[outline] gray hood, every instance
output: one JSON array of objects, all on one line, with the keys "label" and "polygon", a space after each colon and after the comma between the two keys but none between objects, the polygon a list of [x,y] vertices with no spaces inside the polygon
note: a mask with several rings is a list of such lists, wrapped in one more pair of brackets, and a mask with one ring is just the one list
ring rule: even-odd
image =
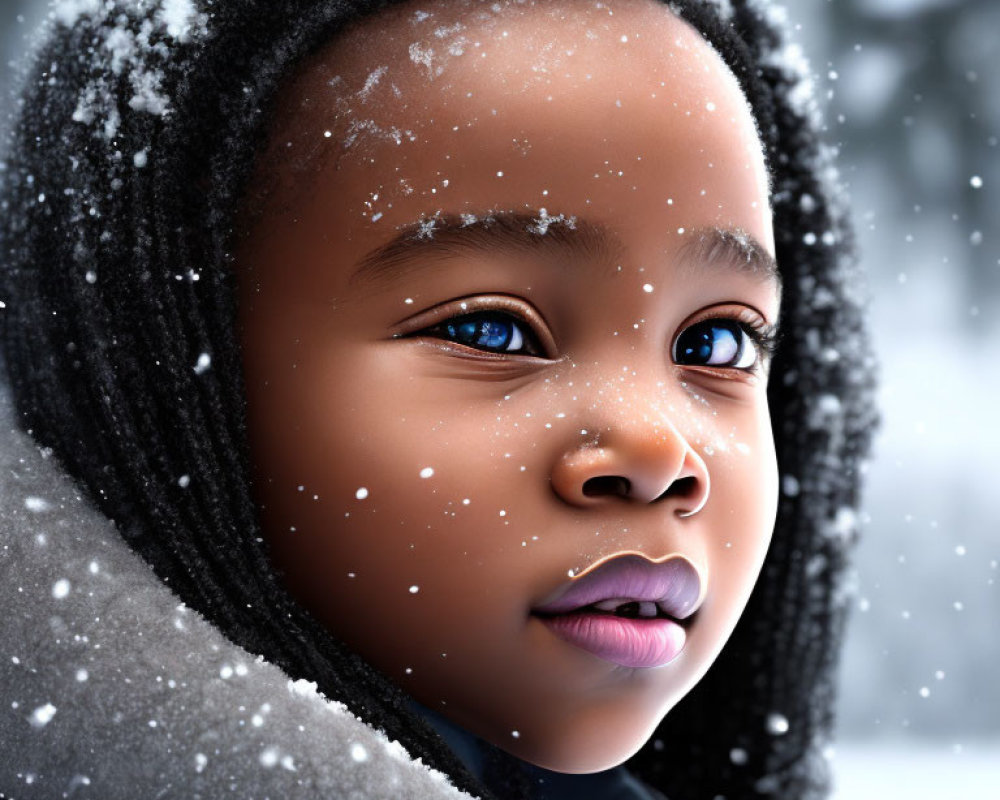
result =
[{"label": "gray hood", "polygon": [[313,684],[292,680],[279,668],[229,642],[201,616],[186,608],[122,539],[112,523],[86,502],[56,462],[15,426],[7,394],[0,389],[0,688],[0,797],[19,798],[258,798],[451,798],[468,797],[340,705],[318,694]]}]

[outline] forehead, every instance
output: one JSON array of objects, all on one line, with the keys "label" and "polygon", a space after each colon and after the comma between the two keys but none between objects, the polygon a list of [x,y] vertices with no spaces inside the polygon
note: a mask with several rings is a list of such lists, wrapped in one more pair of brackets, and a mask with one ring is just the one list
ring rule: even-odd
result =
[{"label": "forehead", "polygon": [[736,80],[722,60],[693,28],[656,0],[496,2],[406,3],[386,9],[339,34],[303,67],[281,97],[264,166],[292,207],[305,190],[324,192],[335,182],[339,205],[352,217],[374,218],[396,228],[435,214],[548,207],[551,211],[583,214],[626,234],[637,204],[663,208],[665,227],[675,201],[688,204],[675,229],[694,226],[744,230],[773,252],[764,161],[752,114]]}]

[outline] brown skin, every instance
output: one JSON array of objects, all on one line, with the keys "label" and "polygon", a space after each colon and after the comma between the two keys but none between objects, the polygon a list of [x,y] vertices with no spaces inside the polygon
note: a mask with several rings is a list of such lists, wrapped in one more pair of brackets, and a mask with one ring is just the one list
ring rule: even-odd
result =
[{"label": "brown skin", "polygon": [[[330,43],[287,87],[248,203],[247,230],[236,251],[255,491],[272,556],[295,597],[332,631],[420,702],[525,761],[564,772],[595,772],[623,762],[644,743],[663,716],[705,674],[737,622],[763,561],[776,513],[777,471],[766,397],[766,363],[749,370],[674,363],[671,346],[680,332],[702,318],[736,318],[755,326],[776,323],[780,294],[773,278],[685,257],[695,230],[740,230],[774,253],[765,170],[752,116],[733,76],[697,33],[653,1],[504,3],[499,13],[477,1],[422,3],[385,11]],[[665,667],[629,670],[595,657],[554,636],[530,611],[569,580],[622,553],[686,558],[702,577],[702,601],[681,654]],[[407,266],[383,270],[376,278],[351,279],[360,262],[420,220],[502,211],[541,217],[541,210],[578,218],[577,231],[555,223],[565,239],[589,239],[587,249],[492,246],[413,251]],[[464,313],[500,307],[538,344],[539,354],[498,354],[447,339],[438,324]],[[629,491],[612,481],[585,495],[588,478],[627,478]]]}]

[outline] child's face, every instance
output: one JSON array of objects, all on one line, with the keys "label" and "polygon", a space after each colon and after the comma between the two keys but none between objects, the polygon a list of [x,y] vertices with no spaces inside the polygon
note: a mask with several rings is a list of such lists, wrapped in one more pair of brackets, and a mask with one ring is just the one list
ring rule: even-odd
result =
[{"label": "child's face", "polygon": [[[766,363],[747,331],[775,324],[779,305],[765,170],[753,120],[733,76],[694,31],[652,0],[562,3],[430,3],[387,11],[329,45],[284,93],[257,185],[271,188],[237,253],[251,446],[265,536],[291,590],[320,621],[423,704],[525,760],[567,773],[597,771],[622,762],[642,745],[662,717],[704,674],[734,627],[762,564],[776,511],[776,463],[765,393]],[[651,575],[617,567],[638,564],[670,563]],[[610,610],[572,608],[611,599]]]}]

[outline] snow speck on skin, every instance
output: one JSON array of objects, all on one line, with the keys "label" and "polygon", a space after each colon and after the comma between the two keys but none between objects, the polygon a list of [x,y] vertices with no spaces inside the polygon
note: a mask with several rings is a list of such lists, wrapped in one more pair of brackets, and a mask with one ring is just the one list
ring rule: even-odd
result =
[{"label": "snow speck on skin", "polygon": [[369,495],[369,490],[365,487],[360,487],[356,490],[355,495],[356,499],[361,500],[366,499]]},{"label": "snow speck on skin", "polygon": [[424,66],[428,71],[429,77],[433,78],[435,73],[433,64],[434,50],[424,46],[417,42],[410,44],[408,51],[411,61],[416,64]]},{"label": "snow speck on skin", "polygon": [[369,74],[363,87],[357,92],[357,96],[363,100],[367,98],[372,91],[379,83],[381,79],[389,69],[385,66],[380,66]]},{"label": "snow speck on skin", "polygon": [[46,703],[33,711],[29,718],[29,722],[34,728],[39,729],[43,728],[52,720],[55,715],[57,710],[55,706],[50,703]]},{"label": "snow speck on skin", "polygon": [[419,475],[422,479],[428,479],[434,475],[434,469],[431,467],[426,467],[420,470]]}]

